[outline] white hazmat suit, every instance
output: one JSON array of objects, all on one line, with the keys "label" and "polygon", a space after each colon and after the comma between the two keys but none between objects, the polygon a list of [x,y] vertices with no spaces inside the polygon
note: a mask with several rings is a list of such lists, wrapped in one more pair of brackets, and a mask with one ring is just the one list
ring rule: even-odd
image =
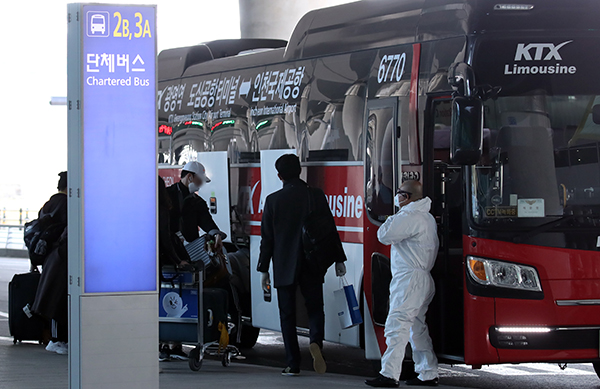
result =
[{"label": "white hazmat suit", "polygon": [[434,265],[438,250],[439,244],[435,219],[429,212],[431,207],[431,200],[426,197],[420,200],[407,204],[397,213],[389,217],[378,231],[378,238],[381,243],[391,246],[391,263],[392,279],[390,285],[390,303],[388,316],[385,325],[385,333],[387,348],[381,360],[381,375],[398,380],[401,372],[407,341],[411,343],[416,371],[422,381],[432,380],[438,377],[438,364],[425,320],[425,315],[435,293],[434,282],[430,272]]}]

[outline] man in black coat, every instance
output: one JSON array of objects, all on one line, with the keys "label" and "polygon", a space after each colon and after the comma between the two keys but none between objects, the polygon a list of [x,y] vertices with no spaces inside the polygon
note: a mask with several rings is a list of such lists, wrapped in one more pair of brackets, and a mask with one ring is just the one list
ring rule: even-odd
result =
[{"label": "man in black coat", "polygon": [[[257,270],[262,273],[262,286],[264,290],[270,290],[269,264],[273,259],[274,286],[277,290],[281,327],[286,353],[288,366],[283,370],[282,375],[298,375],[300,370],[300,353],[296,330],[296,291],[299,286],[305,302],[309,319],[310,341],[309,349],[313,358],[313,365],[316,372],[325,373],[326,365],[321,353],[324,336],[323,288],[324,274],[318,270],[310,267],[305,259],[302,241],[302,227],[305,219],[309,212],[309,187],[300,177],[301,170],[300,161],[296,155],[286,153],[275,162],[279,177],[283,182],[283,188],[267,197],[261,224],[261,236],[260,255]],[[314,195],[314,208],[316,212],[331,213],[325,195],[320,189],[312,188]],[[336,275],[343,276],[346,271],[344,263],[338,262],[336,266]]]}]

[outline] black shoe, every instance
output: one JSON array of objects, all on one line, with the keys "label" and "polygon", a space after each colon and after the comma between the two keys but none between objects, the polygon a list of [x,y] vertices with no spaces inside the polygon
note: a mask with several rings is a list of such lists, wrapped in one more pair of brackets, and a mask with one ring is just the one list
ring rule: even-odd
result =
[{"label": "black shoe", "polygon": [[161,345],[159,348],[159,362],[169,361],[170,359],[170,350],[168,346],[169,345]]},{"label": "black shoe", "polygon": [[438,378],[437,378],[430,380],[423,381],[417,378],[416,378],[405,381],[406,385],[415,386],[437,386],[438,384]]},{"label": "black shoe", "polygon": [[395,388],[399,386],[399,382],[393,379],[384,376],[380,374],[375,378],[369,380],[365,380],[365,384],[374,387],[391,387]]},{"label": "black shoe", "polygon": [[301,369],[297,368],[286,367],[282,372],[281,374],[284,376],[297,376],[300,374],[300,370]]},{"label": "black shoe", "polygon": [[161,351],[160,353],[159,351],[159,362],[163,362],[168,361],[170,360],[170,356],[166,353]]}]

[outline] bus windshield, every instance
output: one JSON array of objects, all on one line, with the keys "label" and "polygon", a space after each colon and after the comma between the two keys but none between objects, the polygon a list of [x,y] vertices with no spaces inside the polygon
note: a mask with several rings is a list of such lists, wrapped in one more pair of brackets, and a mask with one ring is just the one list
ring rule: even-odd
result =
[{"label": "bus windshield", "polygon": [[479,163],[470,169],[471,213],[473,221],[480,225],[495,225],[502,224],[511,226],[534,227],[567,215],[598,215],[600,208],[600,170],[598,165],[600,154],[600,126],[593,121],[594,106],[600,103],[600,97],[593,95],[562,95],[552,96],[541,91],[523,96],[507,96],[485,102],[485,122],[483,155]]}]

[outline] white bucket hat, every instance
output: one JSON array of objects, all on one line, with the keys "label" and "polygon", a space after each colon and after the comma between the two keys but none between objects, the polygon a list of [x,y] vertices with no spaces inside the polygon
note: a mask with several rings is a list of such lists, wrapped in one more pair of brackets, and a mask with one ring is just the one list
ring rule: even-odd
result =
[{"label": "white bucket hat", "polygon": [[191,161],[193,162],[188,162],[183,168],[183,170],[191,172],[198,176],[203,182],[207,183],[211,182],[210,178],[206,175],[205,168],[202,164],[196,161]]}]

